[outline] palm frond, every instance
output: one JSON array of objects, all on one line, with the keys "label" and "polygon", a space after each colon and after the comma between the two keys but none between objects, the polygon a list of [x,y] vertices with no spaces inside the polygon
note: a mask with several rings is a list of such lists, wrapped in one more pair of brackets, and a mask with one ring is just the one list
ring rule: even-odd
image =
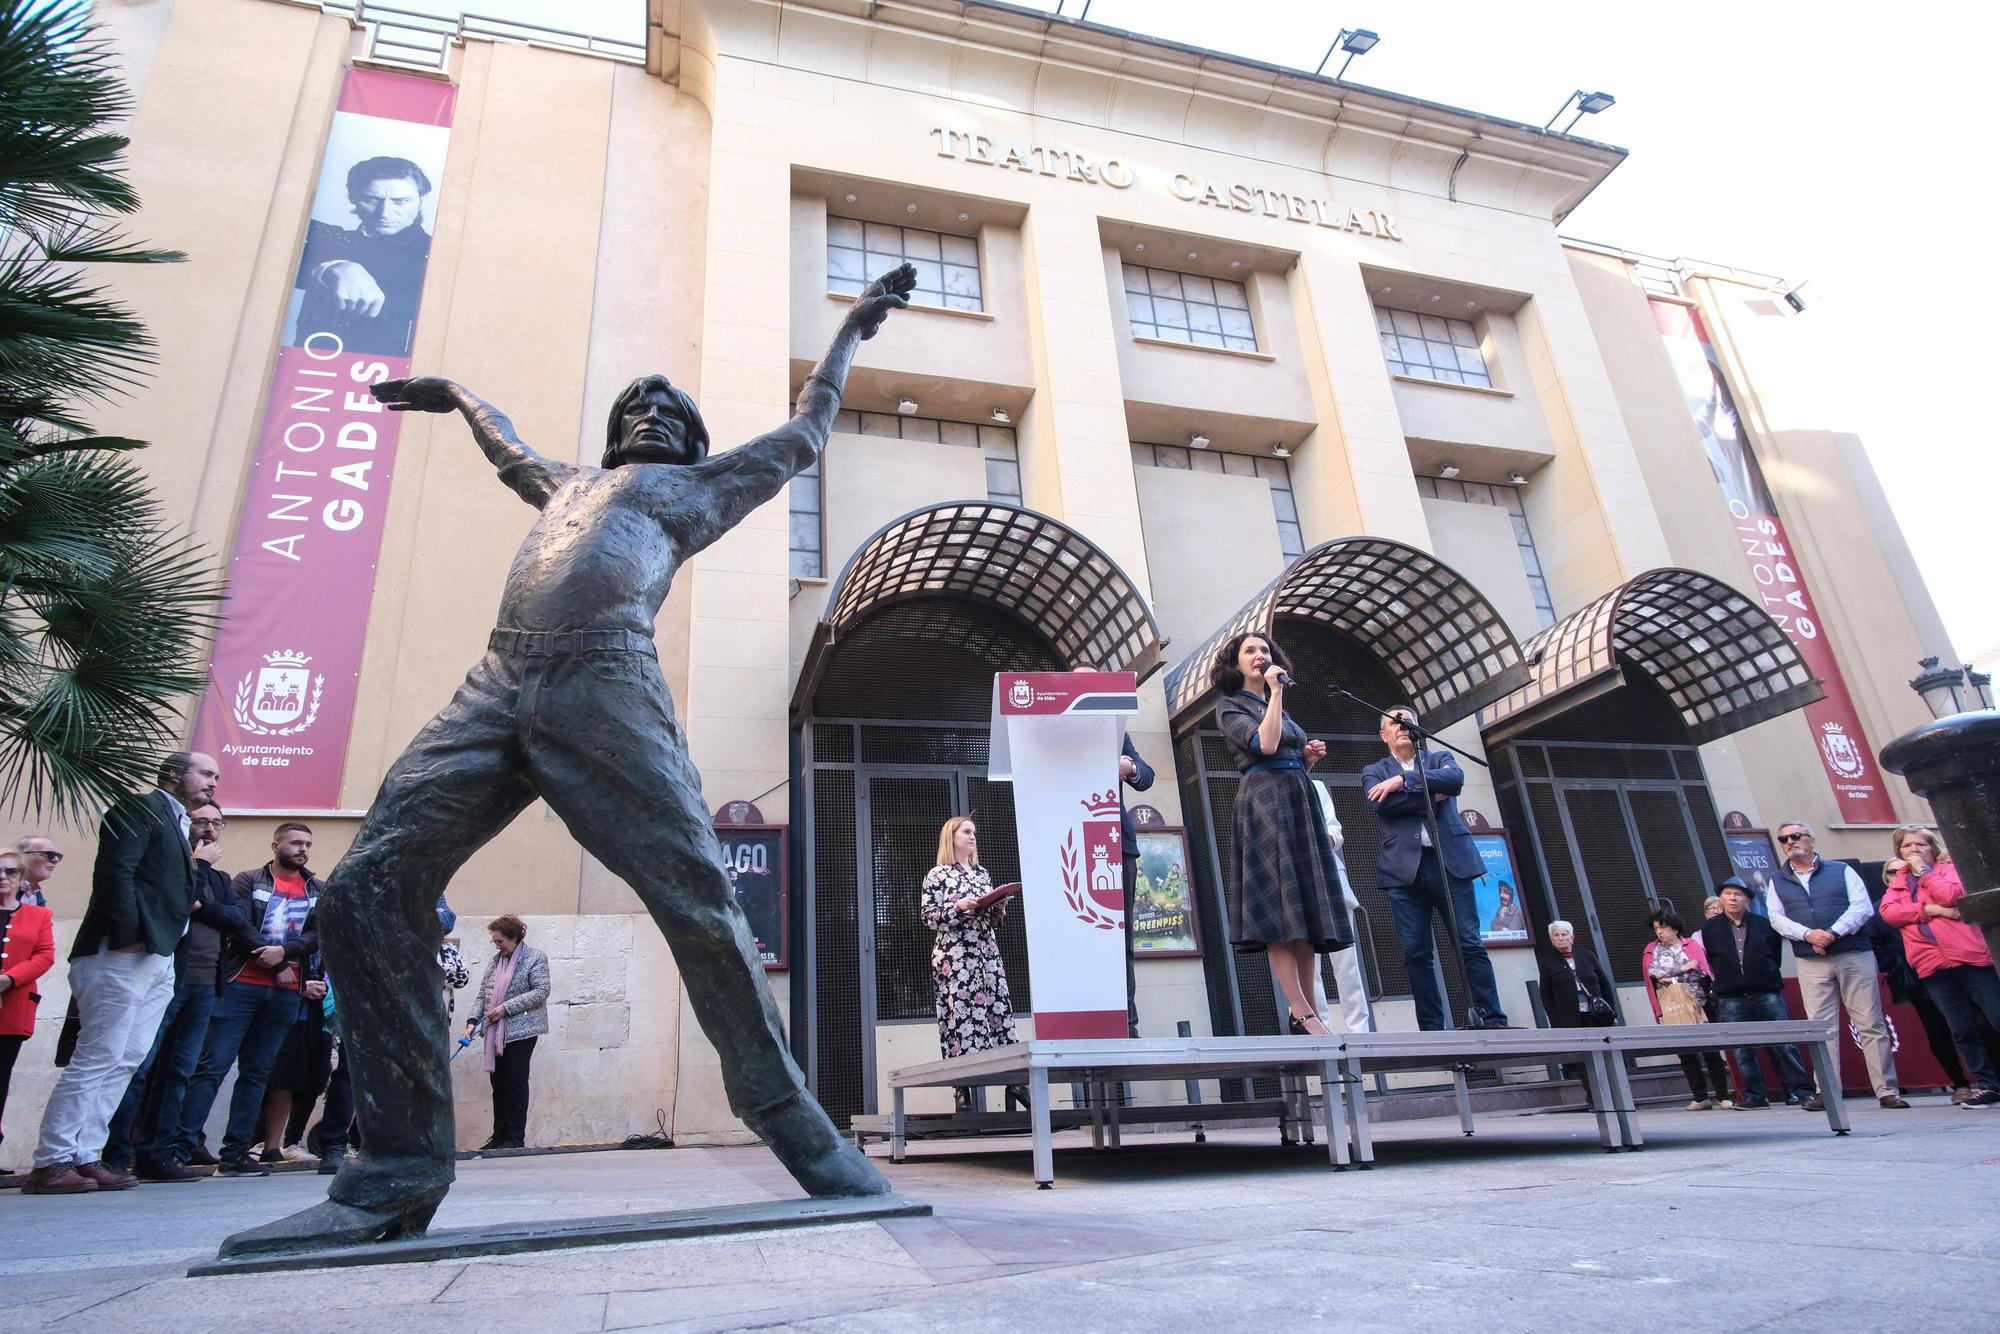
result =
[{"label": "palm frond", "polygon": [[90,277],[90,265],[171,262],[179,252],[138,245],[105,220],[139,205],[122,168],[128,141],[114,128],[132,106],[112,53],[80,4],[0,0],[0,438],[0,802],[33,818],[85,822],[129,792],[148,787],[161,754],[179,742],[181,705],[202,686],[223,586],[214,559],[166,523],[145,475],[128,459],[144,442],[91,434],[77,402],[104,401],[140,382],[154,364],[154,343],[133,311]]}]

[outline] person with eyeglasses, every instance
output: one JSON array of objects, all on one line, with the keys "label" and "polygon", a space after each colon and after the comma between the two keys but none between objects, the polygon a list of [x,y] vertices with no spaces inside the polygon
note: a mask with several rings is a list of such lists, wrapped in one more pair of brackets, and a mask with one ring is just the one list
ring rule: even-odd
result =
[{"label": "person with eyeglasses", "polygon": [[1892,832],[1893,857],[1883,867],[1888,883],[1880,909],[1885,921],[1901,930],[1904,948],[1932,1001],[1943,1011],[1975,1091],[1961,1105],[1980,1109],[2000,1106],[2000,1076],[1989,1057],[1977,1023],[1981,1014],[1994,1029],[2000,1029],[2000,979],[1982,930],[1964,920],[1958,906],[1965,893],[1958,870],[1937,835],[1921,825],[1905,825]]},{"label": "person with eyeglasses", "polygon": [[189,810],[189,838],[197,878],[195,902],[188,925],[175,954],[175,989],[150,1051],[133,1076],[109,1128],[103,1160],[112,1171],[133,1173],[142,1182],[183,1183],[199,1180],[202,1174],[189,1169],[179,1151],[181,1114],[189,1081],[198,1067],[210,1021],[224,978],[220,967],[224,937],[250,930],[249,903],[234,889],[230,875],[215,865],[226,820],[219,806],[209,802]]},{"label": "person with eyeglasses", "polygon": [[[1844,862],[1826,862],[1816,853],[1813,829],[1803,821],[1789,820],[1779,824],[1776,835],[1784,860],[1765,897],[1772,928],[1792,942],[1802,1002],[1810,1019],[1837,1024],[1844,1005],[1858,1046],[1862,1051],[1880,1107],[1903,1110],[1910,1106],[1899,1094],[1891,1040],[1880,997],[1877,964],[1867,928],[1875,909],[1862,877]],[[1803,1106],[1810,1111],[1823,1110],[1824,1098],[1841,1096],[1839,1088],[1823,1088]]]},{"label": "person with eyeglasses", "polygon": [[48,901],[43,887],[52,877],[65,856],[48,834],[29,834],[17,840],[16,849],[21,855],[22,882],[19,896],[22,902],[45,907]]},{"label": "person with eyeglasses", "polygon": [[55,964],[53,918],[48,908],[24,900],[21,892],[25,879],[23,859],[18,853],[0,852],[0,1124],[4,1124],[4,1111],[14,1063],[23,1043],[32,1035],[40,996],[36,983]]}]

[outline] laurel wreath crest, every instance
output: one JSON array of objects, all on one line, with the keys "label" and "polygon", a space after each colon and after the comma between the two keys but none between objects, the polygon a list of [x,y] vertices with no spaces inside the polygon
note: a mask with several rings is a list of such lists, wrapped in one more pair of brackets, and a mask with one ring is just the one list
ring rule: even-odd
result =
[{"label": "laurel wreath crest", "polygon": [[1121,921],[1102,912],[1083,892],[1083,878],[1079,870],[1079,857],[1076,832],[1073,828],[1066,837],[1061,853],[1066,902],[1078,918],[1087,925],[1104,930],[1116,930],[1122,927]]},{"label": "laurel wreath crest", "polygon": [[325,680],[323,674],[315,677],[306,715],[298,723],[282,728],[271,728],[258,721],[250,711],[255,675],[254,671],[246,674],[235,691],[234,720],[247,732],[258,735],[287,736],[302,732],[313,724],[320,710]]}]

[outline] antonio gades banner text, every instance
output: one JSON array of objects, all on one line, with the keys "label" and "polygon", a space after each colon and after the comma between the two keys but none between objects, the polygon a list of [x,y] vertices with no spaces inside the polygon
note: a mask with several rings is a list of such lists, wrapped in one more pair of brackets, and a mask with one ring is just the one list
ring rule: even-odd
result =
[{"label": "antonio gades banner text", "polygon": [[400,423],[369,394],[370,383],[407,374],[457,90],[439,81],[378,71],[349,70],[331,124],[229,567],[227,599],[191,744],[221,761],[220,799],[231,809],[303,812],[337,808]]},{"label": "antonio gades banner text", "polygon": [[1844,823],[1889,825],[1898,818],[1874,763],[1875,750],[1866,737],[1781,520],[1741,424],[1717,356],[1695,309],[1655,298],[1649,304],[1716,477],[1764,607],[1791,640],[1814,675],[1821,680],[1825,696],[1804,710]]}]

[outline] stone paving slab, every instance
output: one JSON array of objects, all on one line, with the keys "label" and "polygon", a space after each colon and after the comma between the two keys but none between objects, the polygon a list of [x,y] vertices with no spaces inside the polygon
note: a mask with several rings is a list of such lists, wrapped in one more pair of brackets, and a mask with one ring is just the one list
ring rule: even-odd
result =
[{"label": "stone paving slab", "polygon": [[[1552,1135],[1547,1118],[1483,1117],[1475,1139],[1457,1136],[1455,1120],[1385,1124],[1375,1171],[1333,1173],[1321,1148],[1280,1149],[1265,1133],[1215,1135],[1199,1149],[1179,1137],[1132,1135],[1121,1153],[1092,1154],[1082,1136],[1067,1141],[1055,1191],[1036,1193],[1012,1141],[885,1167],[899,1193],[932,1204],[933,1216],[355,1269],[182,1277],[229,1233],[310,1204],[325,1186],[314,1177],[215,1181],[81,1197],[0,1197],[9,1223],[0,1329],[207,1331],[257,1319],[292,1334],[517,1327],[546,1331],[790,1329],[832,1331],[1231,1329],[1290,1319],[1360,1330],[1471,1326],[1486,1334],[1659,1326],[1689,1331],[1978,1327],[2000,1296],[1994,1201],[2000,1182],[2000,1116],[1923,1099],[1904,1113],[1853,1100],[1854,1135],[1800,1137],[1783,1113],[1649,1112],[1645,1151],[1605,1154],[1586,1121]],[[574,1219],[799,1198],[784,1171],[761,1148],[684,1149],[467,1162],[436,1223],[447,1230],[525,1219]]]}]

